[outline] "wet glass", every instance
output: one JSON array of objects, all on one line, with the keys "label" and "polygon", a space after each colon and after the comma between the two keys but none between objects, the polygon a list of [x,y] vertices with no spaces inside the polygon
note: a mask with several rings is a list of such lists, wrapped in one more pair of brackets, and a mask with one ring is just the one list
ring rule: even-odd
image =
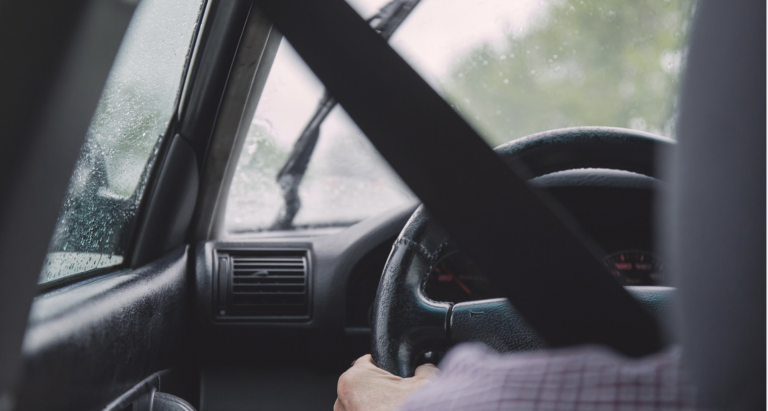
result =
[{"label": "wet glass", "polygon": [[[537,132],[572,126],[610,126],[636,129],[675,138],[676,98],[694,4],[694,0],[647,0],[641,1],[595,0],[422,0],[408,19],[392,38],[390,44],[493,146]],[[364,17],[373,14],[383,0],[347,0]]]},{"label": "wet glass", "polygon": [[201,8],[201,0],[143,0],[137,8],[124,37],[88,131],[68,189],[39,279],[41,283],[73,275],[122,264],[150,170],[161,139],[173,115],[184,69]]},{"label": "wet glass", "polygon": [[[615,126],[646,131],[675,138],[676,101],[687,37],[694,6],[694,0],[652,0],[632,2],[609,0],[422,0],[390,40],[392,47],[494,147],[537,132],[572,126]],[[225,219],[228,232],[269,231],[284,202],[275,179],[292,146],[315,109],[323,91],[321,85],[287,43],[283,42],[255,115],[231,189]],[[299,189],[302,205],[294,225],[299,228],[348,225],[414,198],[339,107],[321,128],[321,135],[304,182]],[[365,19],[372,16],[389,0],[347,0]]]},{"label": "wet glass", "polygon": [[[287,41],[283,40],[278,51],[246,138],[230,189],[225,216],[225,228],[228,233],[245,233],[271,230],[284,203],[281,190],[276,179],[294,144],[315,111],[324,91],[323,86],[292,48]],[[348,116],[341,107],[337,105],[320,128],[320,136],[299,189],[300,209],[293,222],[294,228],[327,228],[344,227],[401,205],[416,201],[414,196]]]}]

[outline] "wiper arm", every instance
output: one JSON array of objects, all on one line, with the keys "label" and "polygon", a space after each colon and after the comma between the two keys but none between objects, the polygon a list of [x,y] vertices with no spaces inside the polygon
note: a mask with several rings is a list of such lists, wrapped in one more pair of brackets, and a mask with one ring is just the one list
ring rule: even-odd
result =
[{"label": "wiper arm", "polygon": [[[293,225],[293,221],[301,206],[298,189],[302,181],[319,138],[321,125],[338,102],[325,91],[316,111],[294,145],[288,158],[277,175],[276,180],[280,187],[283,194],[284,204],[271,228],[273,230],[283,230],[290,229]],[[384,6],[372,17],[368,21],[372,27],[386,40],[390,38],[419,2],[421,0],[393,0]]]},{"label": "wiper arm", "polygon": [[276,180],[283,193],[284,204],[272,226],[272,230],[284,230],[292,227],[293,221],[301,206],[301,202],[298,193],[298,188],[306,172],[309,161],[319,138],[320,126],[330,112],[336,105],[336,101],[326,92],[321,100],[317,110],[294,145],[290,154],[277,176]]},{"label": "wiper arm", "polygon": [[384,6],[372,17],[368,21],[375,31],[377,31],[385,40],[389,40],[390,38],[421,0],[393,0]]}]

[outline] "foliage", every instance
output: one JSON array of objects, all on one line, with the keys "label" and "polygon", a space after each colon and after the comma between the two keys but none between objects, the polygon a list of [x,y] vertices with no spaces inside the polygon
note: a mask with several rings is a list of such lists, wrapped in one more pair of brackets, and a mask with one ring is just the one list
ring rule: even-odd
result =
[{"label": "foliage", "polygon": [[[552,0],[543,4],[524,32],[508,32],[498,40],[487,40],[466,53],[439,81],[444,96],[494,145],[543,130],[576,125],[603,125],[643,129],[669,136],[673,135],[674,103],[687,26],[694,0],[650,0],[640,3],[615,0]],[[345,115],[339,117],[333,128],[333,113],[321,130],[321,136],[299,191],[303,205],[295,221],[298,226],[322,226],[357,221],[409,200],[412,195]],[[230,231],[268,230],[284,203],[275,178],[291,149],[286,139],[275,132],[287,128],[282,122],[305,122],[309,119],[274,115],[267,110],[258,109],[246,140],[228,196],[226,223]],[[271,76],[260,103],[265,107],[290,107],[284,100],[306,97],[285,89],[286,84],[313,84],[317,80],[302,77],[309,70],[291,70],[281,75],[282,83]],[[290,45],[283,43],[277,57],[277,63]],[[275,67],[288,67],[293,61],[283,60]]]},{"label": "foliage", "polygon": [[454,66],[444,84],[444,94],[470,122],[495,145],[536,132],[569,126],[592,125],[627,127],[673,136],[674,108],[680,68],[683,59],[687,25],[693,6],[693,0],[640,1],[596,0],[571,0],[551,3],[541,15],[537,16],[529,29],[522,33],[509,32],[501,43],[485,42],[470,52]]}]

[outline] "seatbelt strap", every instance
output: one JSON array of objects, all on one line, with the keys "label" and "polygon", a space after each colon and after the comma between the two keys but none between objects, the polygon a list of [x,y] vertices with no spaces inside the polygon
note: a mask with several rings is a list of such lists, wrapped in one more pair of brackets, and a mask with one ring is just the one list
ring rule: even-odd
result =
[{"label": "seatbelt strap", "polygon": [[553,347],[593,343],[607,345],[627,355],[636,356],[652,353],[661,347],[660,332],[655,320],[637,304],[618,282],[611,278],[599,260],[593,243],[502,161],[483,140],[344,0],[255,0],[257,4],[277,27],[379,151],[461,248],[506,295],[532,328]]}]

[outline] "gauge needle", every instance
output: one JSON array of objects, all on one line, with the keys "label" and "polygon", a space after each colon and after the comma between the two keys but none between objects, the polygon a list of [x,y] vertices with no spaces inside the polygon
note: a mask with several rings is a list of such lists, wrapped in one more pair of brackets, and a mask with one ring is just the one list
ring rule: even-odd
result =
[{"label": "gauge needle", "polygon": [[442,263],[441,266],[444,272],[451,276],[454,281],[458,284],[467,295],[471,295],[472,294],[472,290],[457,277],[459,276],[457,276],[451,272],[449,268],[444,264],[446,263]]}]

